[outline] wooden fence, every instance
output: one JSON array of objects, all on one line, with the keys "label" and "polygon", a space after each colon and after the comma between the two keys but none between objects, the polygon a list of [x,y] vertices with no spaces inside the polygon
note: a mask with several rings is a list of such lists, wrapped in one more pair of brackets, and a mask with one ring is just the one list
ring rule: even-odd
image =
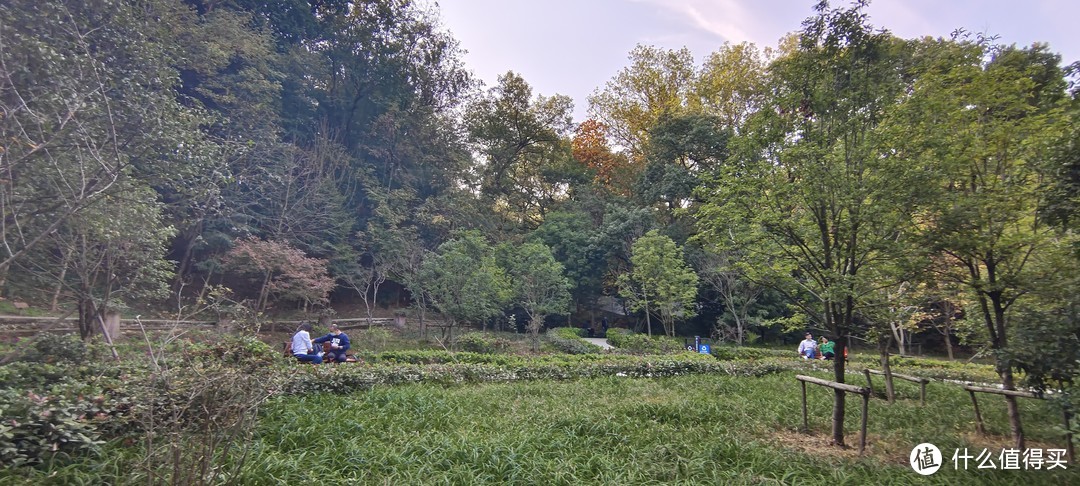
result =
[{"label": "wooden fence", "polygon": [[861,423],[861,430],[859,448],[860,456],[864,453],[866,442],[868,418],[868,407],[869,397],[871,390],[867,388],[801,375],[794,377],[799,381],[802,387],[802,407],[803,429],[808,431],[808,409],[807,402],[806,383],[810,383],[850,393],[854,393],[862,396]]},{"label": "wooden fence", "polygon": [[[42,332],[76,332],[78,328],[77,318],[71,317],[0,316],[0,329],[10,333],[23,334]],[[120,318],[119,323],[120,330],[162,330],[178,328],[201,329],[214,329],[223,331],[228,328],[231,322],[223,321],[157,319],[130,319]],[[351,317],[331,319],[342,329],[362,329],[395,325],[401,326],[405,324],[404,318],[382,318]],[[304,320],[275,320],[262,323],[264,329],[292,331],[302,322],[316,322],[317,318]],[[438,325],[438,321],[432,321],[429,325]]]}]

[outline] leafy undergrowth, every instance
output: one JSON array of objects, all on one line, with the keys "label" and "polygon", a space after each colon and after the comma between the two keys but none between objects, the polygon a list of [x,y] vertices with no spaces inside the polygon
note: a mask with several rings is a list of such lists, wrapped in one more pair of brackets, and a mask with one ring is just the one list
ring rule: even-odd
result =
[{"label": "leafy undergrowth", "polygon": [[719,361],[709,356],[686,352],[676,355],[644,356],[600,354],[520,356],[473,353],[452,353],[441,351],[405,351],[363,356],[365,365],[313,366],[299,366],[288,369],[281,390],[287,394],[326,392],[345,394],[366,390],[378,385],[396,385],[408,383],[438,383],[442,384],[508,382],[534,380],[563,380],[611,376],[642,377],[662,377],[689,374],[718,374],[740,376],[758,376],[786,370],[785,364],[775,360],[743,361]]},{"label": "leafy undergrowth", "polygon": [[[0,453],[5,454],[0,483],[151,483],[155,481],[260,484],[319,480],[365,484],[466,484],[814,483],[847,484],[921,482],[906,464],[914,444],[932,441],[949,456],[957,448],[1007,447],[1004,405],[988,397],[982,410],[992,437],[976,437],[968,396],[956,385],[936,381],[929,386],[927,407],[919,406],[917,385],[898,381],[896,405],[872,400],[867,458],[827,444],[832,392],[814,386],[809,390],[811,431],[799,431],[801,404],[795,373],[831,378],[832,362],[800,360],[781,350],[717,347],[712,356],[686,352],[645,356],[605,353],[524,355],[483,352],[410,351],[360,352],[364,363],[329,366],[302,365],[281,358],[257,341],[240,339],[179,346],[164,360],[174,367],[167,382],[146,379],[147,363],[95,366],[101,360],[70,343],[71,356],[37,352],[0,367]],[[942,471],[928,480],[944,484],[970,482],[1063,484],[1080,480],[1072,471],[974,471]],[[934,378],[994,380],[992,366],[904,358],[894,360],[894,371]],[[1035,448],[1062,448],[1058,411],[1047,401],[1021,400],[1026,430]],[[859,401],[852,398],[846,415],[849,444],[857,441]],[[145,416],[173,417],[167,437],[146,427]],[[848,369],[853,374],[878,363],[873,355],[853,355]],[[253,438],[246,414],[259,410],[263,394],[274,397],[258,421]],[[201,451],[232,435],[239,447]],[[239,383],[251,383],[249,397],[235,401]],[[227,425],[211,411],[232,406]],[[327,476],[311,471],[338,471]],[[861,384],[861,376],[846,381]]]},{"label": "leafy undergrowth", "polygon": [[[561,382],[545,381],[448,387],[429,383],[379,388],[347,396],[319,394],[278,398],[267,408],[257,431],[252,456],[237,479],[238,483],[296,483],[312,480],[381,484],[707,484],[758,483],[807,484],[951,484],[979,482],[993,484],[1070,484],[1080,479],[1075,470],[1032,471],[953,470],[951,464],[928,479],[918,475],[907,466],[907,455],[915,444],[931,441],[949,455],[956,448],[981,448],[987,445],[969,440],[973,426],[966,395],[955,387],[930,385],[931,403],[925,408],[910,400],[891,405],[876,400],[871,403],[868,457],[859,459],[850,451],[827,445],[831,393],[823,389],[809,391],[811,432],[799,432],[801,405],[797,383],[790,372],[757,377],[700,375],[655,379],[607,377]],[[1041,401],[1025,401],[1022,406],[1034,447],[1061,447],[1053,408]],[[849,444],[857,444],[858,400],[851,400],[845,417]],[[992,434],[1004,435],[1004,406],[988,408]],[[816,447],[794,447],[777,437],[800,437]]]}]

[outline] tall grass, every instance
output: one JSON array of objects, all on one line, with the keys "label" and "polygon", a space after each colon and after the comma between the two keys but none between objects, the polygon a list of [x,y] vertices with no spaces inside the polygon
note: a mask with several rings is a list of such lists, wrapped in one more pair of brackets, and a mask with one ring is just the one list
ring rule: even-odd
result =
[{"label": "tall grass", "polygon": [[[566,382],[538,382],[465,386],[411,385],[377,389],[344,397],[323,394],[279,399],[269,406],[258,428],[252,454],[237,481],[254,484],[312,481],[381,484],[922,484],[991,483],[1066,484],[1080,480],[1076,471],[1000,471],[952,470],[950,459],[953,449],[991,447],[997,454],[1003,444],[990,444],[974,437],[970,405],[964,392],[948,385],[930,385],[930,403],[924,408],[911,398],[891,405],[875,400],[870,407],[869,457],[859,459],[851,452],[827,446],[831,391],[809,389],[811,432],[801,432],[799,387],[790,373],[762,377],[689,376],[660,379],[599,378]],[[1062,447],[1053,409],[1046,403],[1032,400],[1022,403],[1029,436],[1039,442],[1032,447]],[[906,464],[912,446],[931,441],[944,451],[947,466],[930,478],[919,477]],[[988,402],[983,406],[993,434],[1006,434],[1004,407]],[[858,400],[851,400],[846,417],[849,443],[857,442]]]}]

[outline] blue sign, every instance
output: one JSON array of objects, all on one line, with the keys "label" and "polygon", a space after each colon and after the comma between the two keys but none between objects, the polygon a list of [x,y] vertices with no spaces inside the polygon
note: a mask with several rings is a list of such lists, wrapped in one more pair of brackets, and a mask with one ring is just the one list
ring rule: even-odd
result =
[{"label": "blue sign", "polygon": [[701,344],[700,346],[699,344],[698,352],[701,354],[711,354],[710,344]]}]

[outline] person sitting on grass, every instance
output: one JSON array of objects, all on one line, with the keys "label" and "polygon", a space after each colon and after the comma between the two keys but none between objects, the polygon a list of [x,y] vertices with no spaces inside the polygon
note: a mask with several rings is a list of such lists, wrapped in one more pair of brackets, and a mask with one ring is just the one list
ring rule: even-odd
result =
[{"label": "person sitting on grass", "polygon": [[831,360],[835,357],[834,351],[834,347],[835,343],[831,341],[826,337],[822,335],[821,342],[818,346],[818,350],[820,355],[820,359],[827,360]]},{"label": "person sitting on grass", "polygon": [[805,339],[801,341],[798,350],[799,354],[805,359],[814,359],[816,355],[817,344],[813,337],[809,332],[805,334]]},{"label": "person sitting on grass", "polygon": [[310,336],[310,332],[312,329],[311,323],[301,323],[291,341],[291,348],[293,356],[302,362],[309,362],[315,364],[319,364],[323,362],[322,358],[319,354],[315,353]]},{"label": "person sitting on grass", "polygon": [[324,352],[323,359],[329,362],[345,362],[347,358],[346,353],[350,347],[350,341],[348,336],[335,324],[331,323],[329,326],[330,332],[326,335],[313,340],[313,344],[322,344]]}]

